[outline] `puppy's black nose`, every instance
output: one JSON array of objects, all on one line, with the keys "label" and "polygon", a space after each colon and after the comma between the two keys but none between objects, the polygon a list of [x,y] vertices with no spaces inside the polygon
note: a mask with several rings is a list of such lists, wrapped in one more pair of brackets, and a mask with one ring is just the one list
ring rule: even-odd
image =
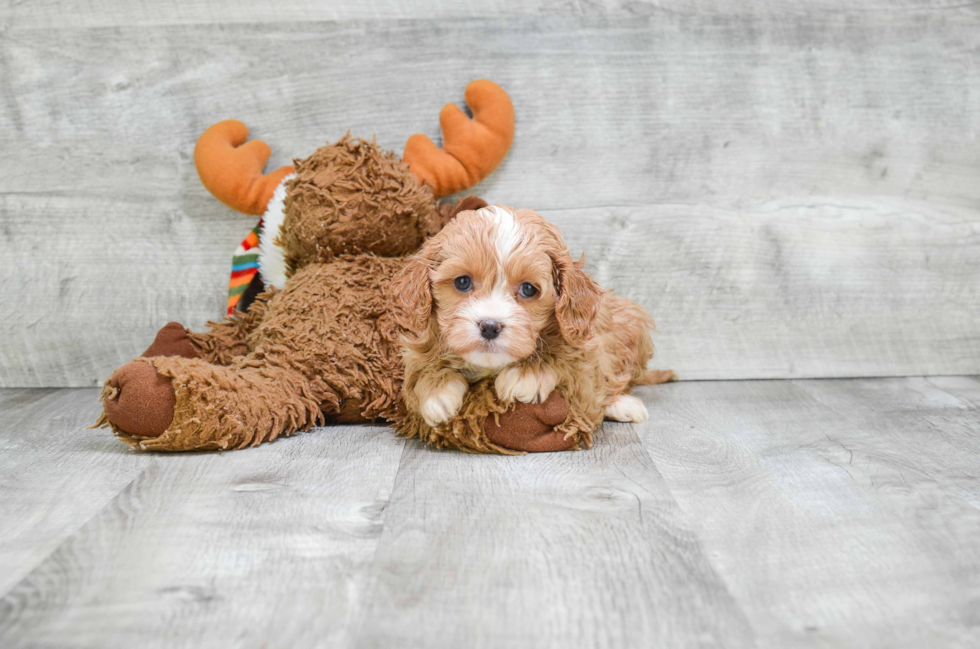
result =
[{"label": "puppy's black nose", "polygon": [[502,324],[494,320],[483,320],[478,323],[482,337],[487,340],[492,340],[498,337],[503,327]]}]

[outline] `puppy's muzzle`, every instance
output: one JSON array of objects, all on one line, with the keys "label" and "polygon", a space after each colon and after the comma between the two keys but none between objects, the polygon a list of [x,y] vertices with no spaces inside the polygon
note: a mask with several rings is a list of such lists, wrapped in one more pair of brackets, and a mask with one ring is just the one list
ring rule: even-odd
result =
[{"label": "puppy's muzzle", "polygon": [[498,337],[504,325],[497,321],[488,319],[479,321],[480,336],[486,340],[492,340]]}]

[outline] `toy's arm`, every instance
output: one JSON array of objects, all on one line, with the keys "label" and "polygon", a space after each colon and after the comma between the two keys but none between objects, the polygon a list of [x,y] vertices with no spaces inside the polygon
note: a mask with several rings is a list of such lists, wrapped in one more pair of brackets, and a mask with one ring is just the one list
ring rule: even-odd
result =
[{"label": "toy's arm", "polygon": [[493,379],[486,379],[470,386],[457,416],[433,428],[426,424],[418,410],[407,408],[393,422],[399,433],[411,437],[417,437],[424,442],[438,448],[457,448],[468,452],[512,454],[527,452],[549,452],[590,447],[592,434],[574,432],[570,436],[562,426],[569,418],[570,409],[564,397],[555,390],[544,403],[504,403],[496,397],[492,387]]},{"label": "toy's arm", "polygon": [[567,450],[581,446],[589,441],[578,435],[566,436],[556,428],[567,419],[569,409],[566,400],[555,390],[543,403],[534,404],[515,402],[510,409],[502,413],[488,415],[483,425],[484,433],[492,443],[510,450],[529,452],[551,452]]},{"label": "toy's arm", "polygon": [[276,188],[284,177],[295,172],[293,166],[284,166],[266,175],[262,173],[271,153],[271,149],[265,142],[257,140],[246,143],[249,131],[244,124],[236,120],[225,120],[210,127],[199,137],[195,148],[194,159],[202,184],[219,200],[233,209],[247,214],[262,215]]},{"label": "toy's arm", "polygon": [[472,121],[454,104],[446,104],[440,113],[440,123],[443,135],[443,148],[439,149],[427,136],[420,134],[411,135],[404,148],[403,161],[408,164],[411,172],[422,182],[432,184],[435,197],[442,197],[464,190],[477,184],[491,173],[504,159],[513,140],[515,123],[514,108],[508,95],[499,85],[487,80],[476,80],[467,85],[465,99],[473,114]]}]

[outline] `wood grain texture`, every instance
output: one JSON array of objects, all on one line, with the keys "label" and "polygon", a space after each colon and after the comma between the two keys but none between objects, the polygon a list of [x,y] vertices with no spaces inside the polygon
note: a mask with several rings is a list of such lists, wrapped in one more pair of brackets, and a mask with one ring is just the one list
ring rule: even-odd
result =
[{"label": "wood grain texture", "polygon": [[[388,4],[326,5],[307,22],[267,22],[268,3],[235,12],[203,3],[6,4],[0,10],[0,147],[17,153],[0,158],[0,293],[0,386],[93,385],[142,349],[168,319],[197,328],[219,313],[232,249],[254,223],[211,200],[196,178],[190,156],[196,136],[217,119],[239,117],[273,146],[276,166],[350,130],[398,150],[412,131],[438,137],[436,118],[441,103],[460,99],[466,81],[487,75],[508,88],[518,110],[518,130],[509,159],[477,191],[492,201],[537,208],[564,227],[574,250],[600,250],[609,286],[639,298],[662,323],[664,359],[683,379],[980,373],[977,285],[980,209],[980,113],[966,108],[980,103],[980,4],[910,1],[884,6],[828,1],[819,3],[569,3],[502,6],[436,3],[389,12]],[[613,241],[625,221],[633,240]],[[284,15],[308,10],[306,3],[292,3]]]},{"label": "wood grain texture", "polygon": [[410,443],[401,464],[371,575],[371,585],[356,636],[358,647],[609,647],[754,646],[753,633],[721,581],[632,428],[608,425],[599,444],[590,452],[547,454],[509,458],[437,453]]},{"label": "wood grain texture", "polygon": [[[980,357],[980,226],[967,209],[944,209],[920,201],[856,200],[848,204],[814,202],[802,204],[777,200],[749,209],[718,209],[687,204],[544,211],[545,217],[561,225],[572,248],[585,252],[589,269],[602,284],[641,303],[656,318],[657,367],[678,369],[682,378],[848,377],[871,373],[881,375],[964,373],[976,372]],[[908,218],[895,218],[900,210]]]},{"label": "wood grain texture", "polygon": [[0,593],[5,593],[35,568],[147,468],[151,456],[131,453],[111,436],[83,430],[99,415],[96,391],[18,390],[0,390],[0,575]]},{"label": "wood grain texture", "polygon": [[980,380],[968,377],[802,381],[686,382],[639,390],[652,415],[643,426],[607,423],[591,451],[515,457],[479,456],[432,451],[380,427],[330,427],[242,452],[170,455],[132,452],[105,432],[82,429],[92,413],[96,390],[0,390],[0,647],[131,647],[136,646],[579,647],[976,647],[980,637]]},{"label": "wood grain texture", "polygon": [[[905,466],[914,462],[913,474],[916,480],[952,499],[958,506],[967,505],[980,510],[980,381],[967,377],[930,377],[903,380],[825,382],[805,382],[801,387],[813,398],[842,415],[851,423],[877,437],[887,438],[891,451],[890,457]],[[978,556],[974,577],[980,580],[980,554]],[[974,518],[972,523],[980,525],[980,518]]]},{"label": "wood grain texture", "polygon": [[[483,0],[465,3],[436,0],[418,0],[409,3],[392,0],[350,0],[326,3],[307,0],[281,0],[277,2],[236,3],[231,0],[189,0],[182,2],[153,2],[146,0],[128,0],[122,3],[103,0],[35,0],[31,2],[4,0],[0,5],[0,23],[19,28],[110,27],[139,25],[269,23],[327,21],[485,18],[547,16],[634,16],[638,17],[706,14],[723,15],[795,14],[821,18],[842,11],[841,0],[699,0],[695,2],[676,0]],[[950,15],[972,16],[976,5],[962,0],[895,0],[887,5],[888,10],[906,15],[925,14],[942,11]],[[842,7],[856,13],[881,11],[885,8],[873,0],[859,0]]]},{"label": "wood grain texture", "polygon": [[284,0],[277,2],[236,3],[226,0],[192,0],[184,2],[153,2],[145,0],[114,2],[103,0],[42,0],[36,3],[27,3],[5,0],[0,5],[0,23],[23,29],[79,27],[154,26],[158,25],[273,23],[367,20],[451,20],[455,19],[534,16],[545,14],[580,15],[623,11],[630,13],[629,8],[621,8],[615,0],[601,2],[572,0],[559,3],[542,0],[519,2],[512,0],[483,0],[465,3],[436,0],[417,0],[413,2],[386,0],[319,2],[308,0]]},{"label": "wood grain texture", "polygon": [[[73,457],[73,446],[113,444],[115,453],[102,451],[104,463],[91,479],[116,482],[116,492],[79,526],[65,516],[66,528],[41,563],[0,592],[0,645],[5,647],[240,646],[345,646],[351,620],[363,599],[365,568],[373,555],[404,442],[382,427],[334,427],[316,434],[281,440],[246,453],[158,455],[128,452],[103,431],[60,430],[46,440],[53,446],[46,464],[31,467],[53,471]],[[3,528],[20,528],[31,519],[33,502],[5,488],[3,501],[14,500],[14,511],[4,502]],[[48,506],[63,510],[85,495],[66,492],[61,496],[41,494]],[[113,474],[116,454],[128,455],[129,479]],[[20,535],[50,547],[51,543],[36,525]],[[6,578],[8,569],[22,569],[5,551],[0,571]],[[75,435],[78,442],[59,447],[65,434]],[[21,455],[7,454],[3,460],[19,466]],[[70,393],[94,400],[94,389]]]},{"label": "wood grain texture", "polygon": [[[980,412],[976,404],[955,396],[924,379],[838,381],[690,383],[646,391],[653,416],[641,436],[682,510],[692,519],[707,554],[756,631],[761,646],[858,647],[934,646],[971,647],[980,643],[980,508],[976,505],[980,492]],[[979,384],[973,379],[960,379],[974,394]]]}]

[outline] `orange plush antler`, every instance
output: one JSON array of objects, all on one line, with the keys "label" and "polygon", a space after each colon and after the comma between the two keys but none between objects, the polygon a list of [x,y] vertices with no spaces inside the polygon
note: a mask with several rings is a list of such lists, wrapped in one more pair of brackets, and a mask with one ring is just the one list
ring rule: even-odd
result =
[{"label": "orange plush antler", "polygon": [[249,214],[262,215],[276,188],[284,177],[295,172],[293,166],[284,166],[269,174],[262,173],[272,151],[265,142],[256,140],[245,144],[249,131],[244,124],[236,120],[225,120],[210,127],[199,137],[195,148],[194,159],[202,183],[217,198],[232,209]]},{"label": "orange plush antler", "polygon": [[403,161],[408,164],[412,173],[421,181],[433,185],[436,197],[443,197],[474,186],[491,173],[504,159],[513,140],[515,121],[513,105],[507,93],[495,83],[481,78],[468,84],[464,97],[474,116],[471,121],[455,104],[448,104],[440,111],[440,123],[443,135],[443,148],[439,149],[429,138],[421,134],[411,135],[404,148]]}]

